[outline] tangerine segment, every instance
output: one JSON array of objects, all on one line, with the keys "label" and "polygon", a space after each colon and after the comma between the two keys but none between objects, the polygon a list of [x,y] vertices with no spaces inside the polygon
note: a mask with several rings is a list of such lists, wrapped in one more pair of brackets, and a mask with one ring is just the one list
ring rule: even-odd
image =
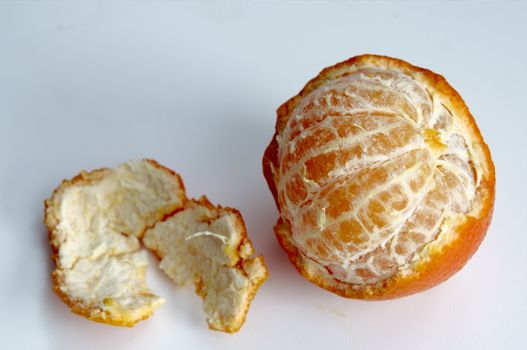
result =
[{"label": "tangerine segment", "polygon": [[[381,56],[363,55],[326,69],[308,84],[302,91],[279,108],[276,133],[264,156],[264,172],[279,208],[281,219],[275,230],[280,242],[301,273],[317,284],[344,296],[366,298],[386,298],[404,295],[428,288],[451,275],[465,263],[478,246],[490,221],[494,198],[494,169],[490,154],[468,109],[461,98],[441,76],[399,60]],[[471,239],[464,230],[467,221],[476,220],[473,226],[482,231],[475,233],[479,240]],[[456,249],[466,252],[459,255],[460,262],[448,254],[439,254],[446,249]],[[447,255],[444,265],[434,260]]]}]

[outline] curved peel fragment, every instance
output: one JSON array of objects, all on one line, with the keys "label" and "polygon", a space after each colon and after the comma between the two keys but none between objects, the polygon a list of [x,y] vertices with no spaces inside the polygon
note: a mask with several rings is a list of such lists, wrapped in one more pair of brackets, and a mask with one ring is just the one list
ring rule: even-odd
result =
[{"label": "curved peel fragment", "polygon": [[194,284],[197,292],[202,298],[208,324],[211,329],[229,332],[237,332],[242,325],[251,302],[257,290],[268,274],[264,261],[261,256],[253,257],[254,250],[248,238],[243,220],[239,212],[230,208],[215,207],[203,196],[199,201],[190,200],[182,210],[176,212],[146,231],[143,241],[147,247],[153,250],[161,260],[160,268],[179,285]]},{"label": "curved peel fragment", "polygon": [[139,160],[122,164],[112,169],[101,169],[90,172],[82,172],[71,180],[64,180],[45,203],[45,224],[47,225],[56,268],[52,274],[55,291],[74,312],[94,321],[120,326],[132,326],[139,321],[148,318],[164,300],[152,293],[146,285],[144,278],[147,261],[146,252],[140,251],[139,238],[147,227],[152,225],[165,215],[181,207],[186,199],[183,184],[179,175],[151,160]]}]

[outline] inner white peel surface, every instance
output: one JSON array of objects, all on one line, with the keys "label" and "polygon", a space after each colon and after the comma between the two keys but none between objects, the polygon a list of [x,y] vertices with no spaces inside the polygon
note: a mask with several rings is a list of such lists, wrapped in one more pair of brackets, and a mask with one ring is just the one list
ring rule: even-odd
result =
[{"label": "inner white peel surface", "polygon": [[244,224],[236,214],[191,201],[185,208],[147,230],[143,240],[146,246],[154,251],[161,259],[160,268],[179,285],[195,284],[197,293],[203,298],[203,306],[209,326],[214,329],[231,332],[236,331],[243,322],[251,300],[259,285],[268,276],[262,257],[251,257],[254,253],[253,247],[244,234]]},{"label": "inner white peel surface", "polygon": [[163,302],[163,299],[150,292],[145,282],[144,277],[147,261],[145,252],[140,251],[139,239],[147,228],[175,209],[182,206],[183,191],[179,182],[173,175],[145,160],[140,160],[122,164],[112,169],[99,170],[99,178],[91,179],[89,174],[84,175],[88,180],[65,187],[53,196],[48,207],[49,214],[57,224],[51,235],[53,245],[58,248],[56,261],[57,267],[54,274],[62,294],[66,295],[80,308],[112,318],[130,320],[130,324],[138,317],[148,315]]}]

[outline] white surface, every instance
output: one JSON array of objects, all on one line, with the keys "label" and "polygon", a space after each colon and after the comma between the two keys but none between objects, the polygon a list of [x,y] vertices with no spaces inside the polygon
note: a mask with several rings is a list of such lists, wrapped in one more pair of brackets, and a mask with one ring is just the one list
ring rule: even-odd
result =
[{"label": "white surface", "polygon": [[[3,349],[25,348],[40,349],[275,349],[279,348],[340,349],[527,349],[527,206],[527,101],[527,4],[523,3],[297,3],[191,3],[172,1],[103,1],[99,3],[48,1],[0,2],[0,229],[2,241],[0,335]],[[422,294],[387,302],[365,302],[343,299],[312,285],[297,274],[278,245],[271,230],[278,214],[261,173],[261,156],[273,132],[275,109],[324,67],[363,52],[393,55],[443,74],[467,101],[491,149],[497,168],[497,199],[493,223],[479,251],[462,271],[438,287]],[[42,218],[44,200],[61,179],[75,175],[81,168],[91,169],[141,157],[151,157],[181,173],[191,197],[206,194],[214,202],[239,208],[243,212],[253,243],[267,260],[271,275],[255,299],[244,327],[235,336],[209,331],[192,288],[178,289],[152,265],[147,275],[152,287],[169,301],[151,318],[130,330],[93,323],[71,313],[51,291],[49,275],[52,266]]]}]

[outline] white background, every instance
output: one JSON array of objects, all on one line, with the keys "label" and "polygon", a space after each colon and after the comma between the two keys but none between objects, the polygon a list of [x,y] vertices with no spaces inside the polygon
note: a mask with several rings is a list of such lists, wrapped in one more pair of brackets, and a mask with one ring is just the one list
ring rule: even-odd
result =
[{"label": "white background", "polygon": [[[436,2],[432,3],[254,2],[103,1],[96,3],[80,1],[0,1],[0,225],[2,252],[0,256],[0,346],[4,349],[210,349],[527,349],[527,133],[527,3]],[[421,294],[388,302],[368,302],[343,299],[308,283],[296,273],[277,244],[271,229],[278,215],[261,172],[261,156],[273,132],[276,107],[293,95],[323,67],[365,52],[396,56],[445,75],[468,103],[491,149],[497,170],[497,198],[493,223],[479,251],[462,271],[440,286]],[[71,177],[81,169],[91,169],[149,156],[181,173],[191,197],[207,194],[212,201],[241,209],[256,249],[265,255],[271,276],[258,293],[242,330],[234,336],[207,330],[199,299],[190,288],[178,289],[151,264],[147,277],[151,286],[168,300],[152,317],[131,329],[95,324],[75,315],[52,293],[49,275],[52,267],[43,218],[43,201],[63,178]]]}]

